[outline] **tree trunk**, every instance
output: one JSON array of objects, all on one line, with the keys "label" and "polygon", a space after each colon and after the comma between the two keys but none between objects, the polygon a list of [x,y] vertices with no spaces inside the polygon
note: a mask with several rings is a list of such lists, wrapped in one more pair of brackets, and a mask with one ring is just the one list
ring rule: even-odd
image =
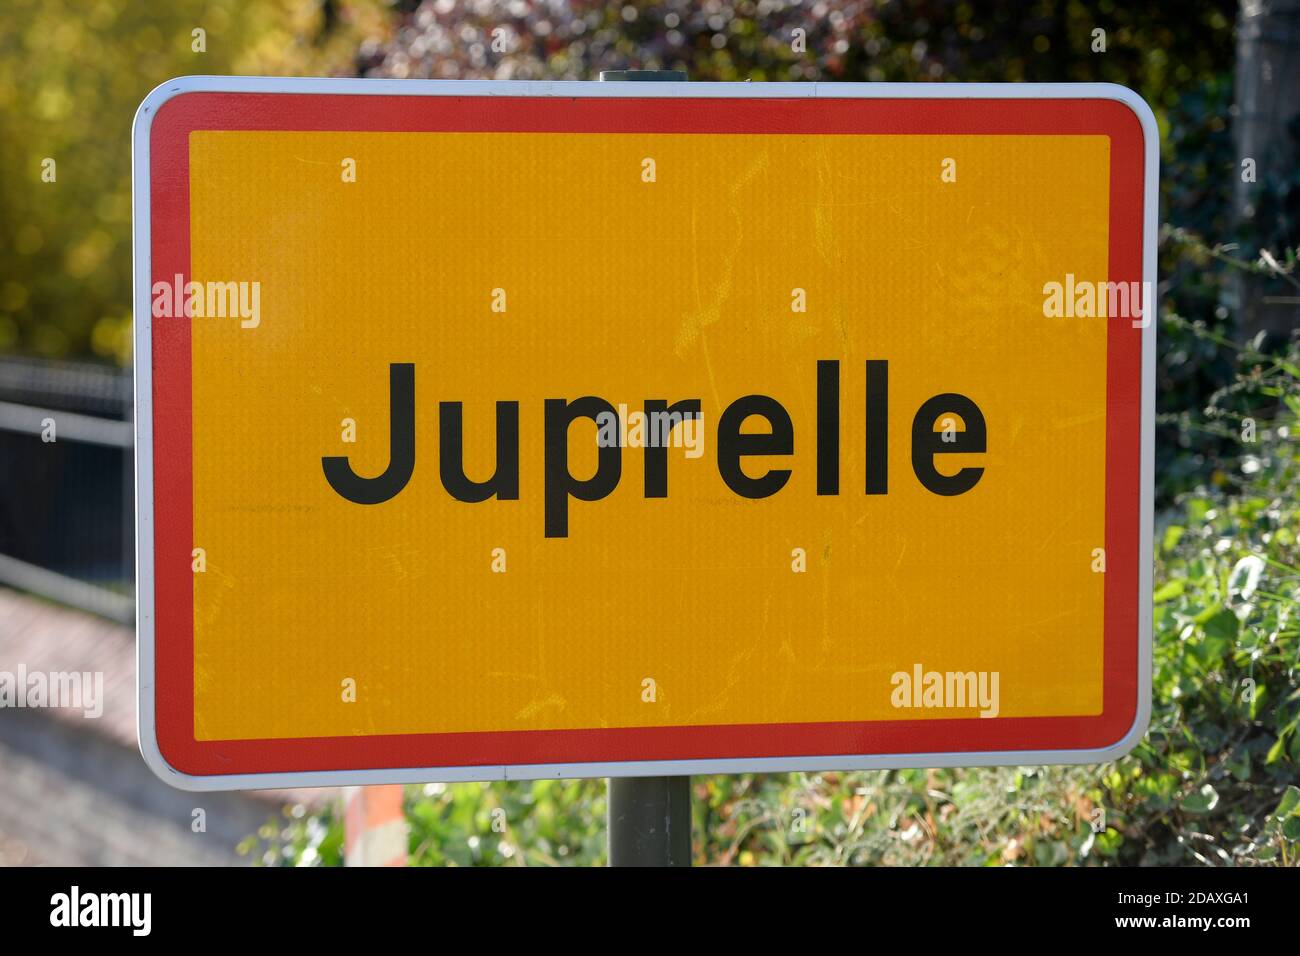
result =
[{"label": "tree trunk", "polygon": [[[1276,187],[1290,177],[1298,159],[1295,142],[1287,131],[1288,124],[1300,114],[1300,0],[1241,0],[1238,20],[1235,84],[1236,115],[1233,124],[1237,161],[1234,213],[1237,223],[1246,227],[1250,236],[1271,228],[1271,223],[1256,222],[1259,195],[1271,185]],[[1240,275],[1235,282],[1239,336],[1246,341],[1262,330],[1273,336],[1286,336],[1300,325],[1300,289],[1276,277]],[[1246,182],[1242,164],[1247,158],[1254,161],[1256,182]],[[1274,247],[1271,251],[1280,258],[1281,250]]]}]

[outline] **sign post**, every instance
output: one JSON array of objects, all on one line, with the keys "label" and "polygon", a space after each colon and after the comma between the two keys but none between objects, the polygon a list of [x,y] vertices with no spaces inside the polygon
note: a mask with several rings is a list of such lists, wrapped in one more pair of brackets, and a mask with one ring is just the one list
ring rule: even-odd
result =
[{"label": "sign post", "polygon": [[194,78],[167,82],[142,103],[134,129],[135,294],[140,740],[147,762],[169,784],[197,790],[610,776],[611,862],[688,861],[691,774],[1103,762],[1127,752],[1144,734],[1150,705],[1156,130],[1149,108],[1131,91],[1108,85],[569,83]]},{"label": "sign post", "polygon": [[691,865],[692,843],[690,778],[685,776],[611,778],[607,781],[609,866],[687,867]]}]

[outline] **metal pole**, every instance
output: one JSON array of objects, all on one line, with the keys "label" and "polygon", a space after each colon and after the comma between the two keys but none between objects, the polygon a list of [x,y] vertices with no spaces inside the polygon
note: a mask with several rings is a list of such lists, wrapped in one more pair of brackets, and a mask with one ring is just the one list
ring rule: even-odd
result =
[{"label": "metal pole", "polygon": [[646,867],[687,867],[691,865],[692,843],[690,793],[690,778],[684,776],[611,778],[608,782],[608,821],[609,865],[615,867],[641,866]]},{"label": "metal pole", "polygon": [[[685,776],[609,778],[607,790],[609,865],[613,867],[690,867],[692,849],[690,791],[690,778]],[[686,72],[667,70],[602,71],[599,81],[686,81]]]}]

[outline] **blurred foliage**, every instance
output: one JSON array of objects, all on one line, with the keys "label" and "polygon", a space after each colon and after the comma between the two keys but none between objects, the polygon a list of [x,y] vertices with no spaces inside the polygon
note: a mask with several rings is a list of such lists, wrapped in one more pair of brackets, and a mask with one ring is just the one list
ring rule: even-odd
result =
[{"label": "blurred foliage", "polygon": [[[907,2],[844,2],[840,0],[726,0],[646,2],[526,2],[522,0],[428,0],[397,5],[406,12],[392,45],[363,53],[359,66],[365,75],[427,78],[594,79],[601,69],[685,69],[692,80],[963,81],[1109,81],[1134,87],[1159,110],[1174,105],[1180,93],[1232,65],[1234,3],[1228,0],[1136,5],[1109,0],[1093,3],[1047,0],[911,0]],[[1095,28],[1106,31],[1105,53],[1093,52]],[[795,50],[794,30],[804,30],[804,51]]]},{"label": "blurred foliage", "polygon": [[241,855],[252,855],[257,864],[265,866],[342,866],[344,849],[344,828],[341,808],[332,803],[310,814],[302,803],[284,806],[279,819],[272,819],[238,845],[237,850]]},{"label": "blurred foliage", "polygon": [[[342,4],[300,0],[249,3],[238,0],[169,0],[165,3],[130,0],[4,0],[0,5],[0,188],[0,353],[19,352],[52,358],[93,356],[123,363],[129,360],[131,317],[131,124],[137,105],[154,86],[181,74],[290,74],[350,71],[353,55],[364,39],[386,36],[388,8],[375,0]],[[53,159],[55,182],[42,180],[45,159]],[[193,30],[202,28],[204,52],[196,52]]]},{"label": "blurred foliage", "polygon": [[[1232,440],[1242,449],[1231,470],[1212,470],[1205,485],[1180,499],[1178,507],[1160,516],[1157,527],[1155,710],[1147,738],[1134,755],[1103,776],[1108,800],[1121,809],[1126,843],[1142,848],[1140,856],[1125,854],[1126,861],[1160,863],[1298,862],[1296,841],[1300,835],[1296,764],[1300,759],[1300,512],[1300,460],[1295,439],[1300,429],[1300,345],[1294,342],[1285,353],[1265,355],[1249,347],[1240,351],[1237,376],[1211,397],[1203,420],[1189,424]],[[1191,335],[1212,335],[1203,325],[1191,323]],[[1174,315],[1166,323],[1186,323]]]},{"label": "blurred foliage", "polygon": [[[1201,419],[1215,420],[1240,409],[1243,394],[1255,398],[1231,372],[1237,348],[1225,331],[1226,306],[1212,304],[1230,288],[1229,278],[1233,272],[1264,274],[1286,281],[1300,293],[1297,266],[1297,238],[1288,246],[1267,248],[1249,240],[1209,245],[1191,230],[1167,224],[1162,228],[1160,242],[1163,275],[1162,316],[1158,341],[1156,445],[1157,500],[1162,506],[1171,494],[1189,488],[1209,475],[1219,475],[1236,470],[1246,450],[1237,434],[1217,427],[1206,427]],[[1241,248],[1247,249],[1252,258],[1242,257]],[[1251,349],[1263,345],[1257,338]]]},{"label": "blurred foliage", "polygon": [[605,849],[605,804],[603,780],[544,780],[506,784],[434,784],[407,789],[407,807],[412,865],[536,865],[587,864],[603,862]]}]

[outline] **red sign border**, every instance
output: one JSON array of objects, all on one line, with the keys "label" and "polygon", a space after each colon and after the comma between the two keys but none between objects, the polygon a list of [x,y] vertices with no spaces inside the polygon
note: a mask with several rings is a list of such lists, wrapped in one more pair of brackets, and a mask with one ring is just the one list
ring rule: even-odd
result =
[{"label": "red sign border", "polygon": [[[190,331],[187,322],[156,322],[152,327],[154,542],[154,697],[157,749],[170,768],[192,776],[579,763],[1103,749],[1128,735],[1139,713],[1139,549],[1141,537],[1142,330],[1111,319],[1107,347],[1106,555],[1103,712],[1098,716],[685,726],[200,741],[194,738],[194,703]],[[1139,116],[1123,101],[1092,98],[887,98],[574,97],[442,95],[437,96],[189,91],[170,98],[158,109],[150,129],[151,283],[190,275],[189,133],[199,130],[838,134],[1106,135],[1111,141],[1109,278],[1113,281],[1143,280],[1145,139]]]}]

